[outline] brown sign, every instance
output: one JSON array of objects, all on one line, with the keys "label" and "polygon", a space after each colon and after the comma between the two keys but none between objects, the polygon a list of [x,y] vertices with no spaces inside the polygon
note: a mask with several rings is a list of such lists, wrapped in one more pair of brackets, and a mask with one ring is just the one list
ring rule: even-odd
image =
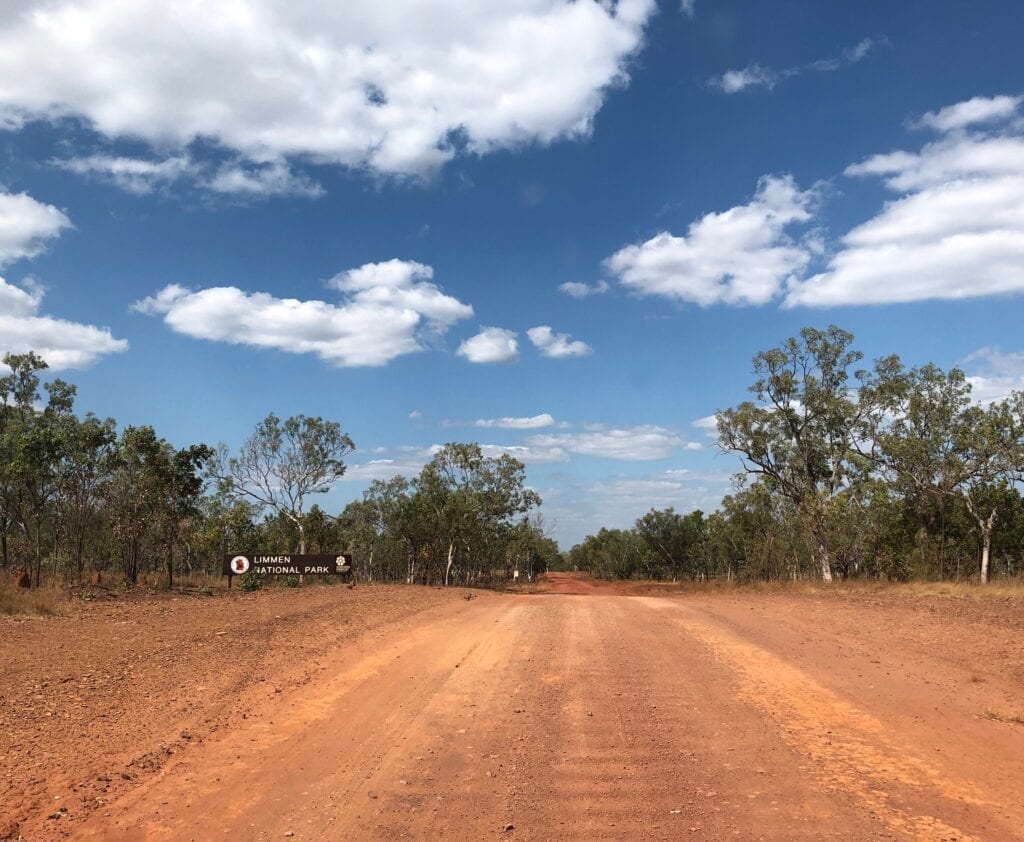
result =
[{"label": "brown sign", "polygon": [[228,576],[243,575],[251,571],[261,575],[344,575],[352,572],[352,553],[343,553],[327,555],[319,554],[299,554],[277,555],[251,554],[225,554],[223,561],[223,574]]}]

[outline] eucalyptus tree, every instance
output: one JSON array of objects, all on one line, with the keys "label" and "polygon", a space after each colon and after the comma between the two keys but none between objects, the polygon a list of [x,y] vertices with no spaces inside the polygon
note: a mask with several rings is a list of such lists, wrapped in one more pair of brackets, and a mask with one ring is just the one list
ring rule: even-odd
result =
[{"label": "eucalyptus tree", "polygon": [[26,436],[36,412],[40,383],[39,373],[47,368],[47,363],[32,352],[25,354],[5,354],[2,361],[9,373],[0,378],[0,547],[4,569],[9,565],[9,539],[13,529],[19,525],[19,514],[22,510],[24,460],[23,451]]},{"label": "eucalyptus tree", "polygon": [[293,524],[299,536],[299,553],[306,553],[306,540],[304,517],[305,505],[310,495],[326,493],[336,481],[344,475],[346,468],[344,457],[354,450],[354,444],[338,423],[318,417],[294,416],[282,421],[272,413],[260,422],[254,432],[243,444],[237,456],[230,458],[222,445],[214,471],[223,492],[238,499],[246,500],[283,516]]},{"label": "eucalyptus tree", "polygon": [[62,513],[60,517],[67,535],[70,557],[70,568],[77,579],[81,578],[84,566],[85,548],[91,525],[94,529],[102,504],[101,489],[107,457],[117,438],[113,419],[102,420],[90,413],[80,420],[72,417],[66,419],[61,431],[60,458],[58,466],[58,503]]},{"label": "eucalyptus tree", "polygon": [[635,530],[651,550],[663,562],[673,582],[683,574],[695,578],[704,574],[703,555],[705,550],[706,530],[702,511],[698,510],[685,515],[677,513],[671,507],[664,510],[652,509],[636,521]]},{"label": "eucalyptus tree", "polygon": [[206,483],[203,469],[214,455],[214,449],[200,443],[176,451],[168,445],[160,449],[160,459],[154,462],[153,467],[159,500],[157,513],[164,549],[168,588],[173,587],[174,553],[182,532],[189,520],[200,515],[199,501]]},{"label": "eucalyptus tree", "polygon": [[[34,354],[6,355],[5,362],[12,372],[0,382],[0,392],[4,398],[5,410],[11,409],[4,435],[10,440],[5,454],[7,461],[3,479],[5,506],[32,548],[31,563],[34,584],[40,585],[45,541],[52,547],[57,533],[53,507],[58,491],[58,467],[61,460],[62,430],[74,422],[73,407],[75,387],[57,378],[43,387],[47,394],[46,406],[39,407],[39,372],[46,369],[46,363]],[[49,526],[49,539],[44,535]]]},{"label": "eucalyptus tree", "polygon": [[[870,396],[873,412],[865,416],[864,454],[893,488],[901,491],[909,499],[927,503],[936,514],[941,535],[940,554],[945,542],[944,521],[950,499],[961,498],[977,527],[981,545],[979,579],[988,582],[993,536],[999,512],[994,489],[1018,479],[1024,471],[1024,393],[1014,392],[1008,398],[982,406],[972,400],[970,384],[962,371],[955,368],[946,373],[932,364],[907,370],[895,356],[878,362],[872,379],[865,385],[864,396]],[[934,517],[929,526],[936,528]]]},{"label": "eucalyptus tree", "polygon": [[853,335],[833,325],[824,330],[807,327],[778,347],[757,354],[752,362],[757,379],[750,388],[756,399],[717,413],[719,445],[723,450],[740,454],[746,474],[762,477],[771,488],[788,497],[803,520],[812,539],[814,560],[822,578],[830,582],[833,574],[829,547],[828,516],[830,505],[844,489],[851,475],[851,459],[866,408],[856,396],[850,368],[863,357],[850,347]]},{"label": "eucalyptus tree", "polygon": [[125,581],[133,585],[137,583],[146,548],[156,536],[155,529],[165,498],[165,489],[172,449],[166,441],[158,437],[151,426],[130,426],[124,429],[107,457],[106,464],[106,477],[103,487],[105,505],[113,534],[118,546]]},{"label": "eucalyptus tree", "polygon": [[471,557],[474,544],[479,546],[516,515],[525,513],[541,503],[538,494],[525,486],[525,465],[507,454],[496,457],[484,457],[480,445],[449,443],[440,449],[423,469],[416,481],[416,491],[435,518],[437,534],[445,549],[444,583],[448,585],[457,550],[460,546],[465,548],[467,557]]}]

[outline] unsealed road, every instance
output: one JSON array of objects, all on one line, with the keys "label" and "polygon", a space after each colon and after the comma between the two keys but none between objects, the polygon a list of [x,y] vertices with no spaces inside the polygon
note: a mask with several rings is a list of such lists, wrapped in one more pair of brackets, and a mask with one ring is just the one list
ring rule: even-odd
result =
[{"label": "unsealed road", "polygon": [[986,707],[1009,710],[1021,693],[1018,677],[950,653],[949,641],[935,639],[944,621],[885,623],[861,609],[808,602],[806,610],[774,607],[770,598],[611,596],[564,579],[548,594],[477,599],[439,608],[364,641],[340,663],[302,688],[248,712],[243,724],[192,747],[157,777],[96,812],[74,835],[91,839],[675,839],[1024,839],[1024,726],[986,718]]}]

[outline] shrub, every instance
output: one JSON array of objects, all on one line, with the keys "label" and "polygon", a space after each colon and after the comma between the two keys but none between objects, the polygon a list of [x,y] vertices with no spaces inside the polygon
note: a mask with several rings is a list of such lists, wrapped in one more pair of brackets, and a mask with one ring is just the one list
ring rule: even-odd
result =
[{"label": "shrub", "polygon": [[263,584],[261,577],[254,570],[250,570],[241,576],[239,586],[240,590],[247,593],[257,591],[261,589]]}]

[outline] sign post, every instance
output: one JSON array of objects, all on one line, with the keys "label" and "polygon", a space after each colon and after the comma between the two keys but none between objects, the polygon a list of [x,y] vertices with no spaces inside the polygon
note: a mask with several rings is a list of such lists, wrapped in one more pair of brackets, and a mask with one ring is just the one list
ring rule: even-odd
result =
[{"label": "sign post", "polygon": [[251,571],[260,576],[280,576],[337,575],[351,578],[353,557],[351,553],[269,555],[242,553],[240,554],[228,554],[223,557],[222,574],[228,576],[229,588],[232,577],[243,575]]}]

